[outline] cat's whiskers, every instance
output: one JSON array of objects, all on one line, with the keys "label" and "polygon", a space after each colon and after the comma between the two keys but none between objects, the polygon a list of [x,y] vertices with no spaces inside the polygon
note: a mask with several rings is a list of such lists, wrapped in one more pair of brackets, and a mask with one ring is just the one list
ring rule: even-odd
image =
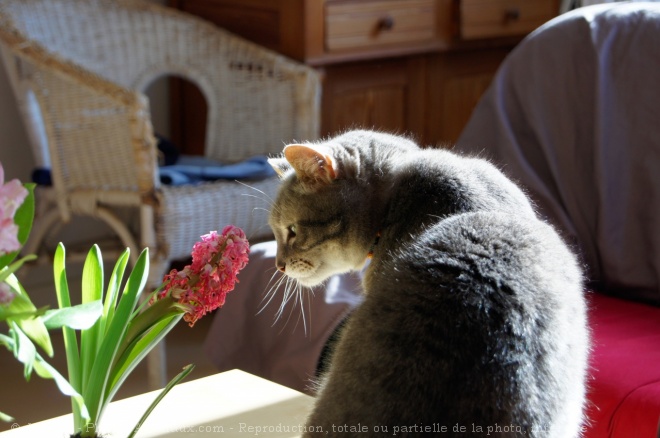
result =
[{"label": "cat's whiskers", "polygon": [[[266,203],[270,206],[268,207],[273,207],[274,205],[272,202],[259,196],[251,194],[243,193],[242,192],[241,196],[251,197],[257,199]],[[255,211],[256,210],[261,210],[270,213],[271,210],[269,208],[259,207],[255,207],[251,210]]]},{"label": "cat's whiskers", "polygon": [[[262,240],[264,235],[268,233],[262,233],[263,228],[269,228],[269,224],[264,224],[262,225],[261,225],[256,229],[248,236],[248,240],[253,240],[255,239]],[[256,238],[254,237],[257,236]]]},{"label": "cat's whiskers", "polygon": [[[305,297],[309,291],[295,279],[285,275],[275,279],[278,272],[275,272],[268,283],[268,289],[262,300],[262,306],[258,313],[262,313],[267,306],[272,302],[280,288],[283,292],[282,299],[273,319],[273,327],[284,317],[287,307],[289,307],[289,312],[286,319],[283,324],[282,331],[287,326],[298,305],[300,305],[300,309],[294,330],[298,325],[302,319],[305,334],[307,334],[308,325],[307,316],[305,312]],[[311,317],[310,307],[311,309],[311,297],[308,297],[307,308],[307,312]]]},{"label": "cat's whiskers", "polygon": [[279,289],[283,282],[285,282],[287,278],[286,276],[281,276],[277,277],[279,272],[273,268],[274,272],[271,278],[266,286],[267,291],[262,299],[261,303],[261,307],[257,314],[259,314],[265,310],[277,294],[278,289]]},{"label": "cat's whiskers", "polygon": [[[296,301],[295,300],[291,311],[293,312],[296,306],[296,302],[299,303],[300,305],[300,311],[296,326],[300,321],[302,319],[305,335],[309,334],[308,329],[311,330],[311,300],[314,294],[314,290],[303,286],[301,283],[296,282],[295,292],[296,296]],[[307,298],[307,315],[305,312],[305,298]]]},{"label": "cat's whiskers", "polygon": [[[284,295],[282,301],[278,310],[276,313],[273,325],[282,317],[287,306],[291,299],[295,297],[296,293],[296,289],[298,285],[294,279],[285,276],[286,280],[284,291]],[[294,302],[294,306],[291,307],[289,314],[280,331],[280,334],[288,324],[290,320],[292,314],[295,307],[295,299]]]},{"label": "cat's whiskers", "polygon": [[255,211],[259,210],[264,211],[268,213],[270,213],[270,210],[266,208],[260,207],[255,207],[251,210]]},{"label": "cat's whiskers", "polygon": [[286,280],[284,291],[284,295],[282,301],[278,310],[276,314],[276,321],[280,319],[282,316],[286,307],[291,300],[296,294],[296,287],[298,286],[297,282],[293,279],[285,276]]},{"label": "cat's whiskers", "polygon": [[[264,207],[253,207],[252,214],[256,211],[263,211],[270,215],[271,209],[275,209],[275,211],[279,211],[279,208],[275,204],[274,199],[262,190],[238,180],[234,181],[256,192],[262,196],[256,194],[248,193],[241,193],[241,196],[245,196],[254,198],[259,200],[267,204],[268,208]],[[269,224],[262,224],[258,229],[253,232],[260,236],[263,228],[269,227]]]},{"label": "cat's whiskers", "polygon": [[[294,303],[291,309],[290,314],[291,315],[295,309],[299,302],[300,305],[300,312],[296,321],[296,325],[294,326],[294,330],[296,329],[302,317],[302,320],[305,334],[307,334],[307,322],[305,312],[305,307],[304,296],[306,295],[305,291],[301,285],[298,282],[295,290]],[[308,301],[309,304],[309,298]]]},{"label": "cat's whiskers", "polygon": [[307,334],[307,319],[305,315],[304,301],[305,295],[307,298],[307,302],[309,322],[310,331],[311,333],[311,319],[312,315],[311,308],[311,301],[314,294],[313,290],[306,291],[302,288],[300,288],[299,295],[301,307],[301,314],[303,321],[304,326],[305,334]]},{"label": "cat's whiskers", "polygon": [[[280,330],[280,334],[289,323],[291,319],[291,315],[293,315],[293,312],[296,307],[296,284],[294,284],[293,289],[288,291],[289,295],[286,298],[286,302],[283,301],[279,311],[283,312],[291,298],[294,298],[293,302],[293,306],[289,309],[289,314],[286,319],[286,320],[282,326],[282,330]],[[297,324],[292,328],[295,330],[299,323],[295,323]],[[291,282],[287,280],[287,285],[291,284]],[[280,316],[283,314],[280,312]]]},{"label": "cat's whiskers", "polygon": [[[248,196],[253,197],[262,201],[266,203],[269,207],[274,208],[279,212],[279,208],[275,205],[275,201],[272,197],[262,190],[238,180],[236,181],[244,186],[257,192],[264,196],[258,196],[254,194],[247,193],[243,193],[242,196]],[[270,210],[265,210],[268,211]]]},{"label": "cat's whiskers", "polygon": [[278,294],[279,289],[283,289],[283,299],[275,315],[273,326],[283,314],[283,308],[288,300],[291,279],[285,275],[280,276],[275,279],[279,272],[274,272],[267,286],[267,290],[261,302],[262,304],[261,308],[258,313],[258,314],[264,311]]}]

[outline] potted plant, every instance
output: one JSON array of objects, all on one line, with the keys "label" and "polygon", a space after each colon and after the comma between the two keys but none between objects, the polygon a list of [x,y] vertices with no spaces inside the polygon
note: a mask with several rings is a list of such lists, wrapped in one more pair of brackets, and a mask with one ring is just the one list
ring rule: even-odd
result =
[{"label": "potted plant", "polygon": [[[17,183],[11,182],[10,190],[13,206],[29,199],[25,206],[10,212],[15,222],[0,222],[0,256],[2,252],[2,235],[17,232],[4,266],[5,257],[0,257],[0,316],[10,325],[10,335],[0,337],[0,342],[9,348],[25,366],[26,379],[34,369],[40,376],[54,378],[63,393],[71,397],[74,426],[73,436],[96,437],[104,411],[131,372],[180,320],[184,319],[191,327],[201,317],[224,304],[226,294],[234,288],[238,273],[248,262],[249,244],[241,228],[229,225],[219,233],[212,230],[192,247],[192,263],[181,270],[173,270],[165,276],[163,283],[144,300],[140,300],[148,277],[149,265],[148,249],[143,250],[130,273],[125,276],[130,252],[127,248],[117,260],[107,283],[104,278],[102,254],[96,244],[89,251],[83,266],[81,304],[72,308],[65,266],[65,246],[60,243],[55,252],[53,266],[55,286],[59,310],[38,309],[27,299],[27,294],[13,273],[24,263],[35,257],[31,255],[9,265],[28,236],[32,219],[33,196],[29,185],[20,196],[14,196]],[[47,329],[62,328],[68,371],[68,380],[44,360],[31,341],[35,342],[49,355],[53,355]],[[150,412],[172,387],[192,371],[190,364],[169,382],[139,421],[130,436],[134,436]],[[0,165],[0,207],[3,203],[2,169]]]}]

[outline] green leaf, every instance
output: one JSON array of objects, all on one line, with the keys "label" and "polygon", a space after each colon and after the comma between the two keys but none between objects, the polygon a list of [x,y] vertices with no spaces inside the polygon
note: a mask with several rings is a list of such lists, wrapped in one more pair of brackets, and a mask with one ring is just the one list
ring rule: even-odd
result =
[{"label": "green leaf", "polygon": [[66,327],[78,330],[82,330],[87,329],[93,325],[99,318],[103,311],[103,306],[100,299],[99,300],[88,303],[66,308],[50,310],[46,311],[42,319],[45,325],[49,329],[56,329]]},{"label": "green leaf", "polygon": [[[34,358],[30,359],[36,373],[41,377],[54,379],[58,387],[63,394],[71,397],[74,403],[78,406],[78,410],[88,417],[88,412],[82,397],[56,369],[49,364],[37,353],[35,348]],[[16,338],[13,338],[0,334],[0,344],[6,345],[8,349],[13,352],[20,349],[17,339],[24,341],[30,342],[28,338],[19,334]]]},{"label": "green leaf", "polygon": [[35,363],[34,364],[34,370],[41,378],[50,378],[54,380],[62,394],[69,396],[76,405],[83,418],[88,419],[89,417],[89,413],[83,398],[63,376],[53,367],[44,360],[41,356],[37,354]]},{"label": "green leaf", "polygon": [[[88,253],[83,267],[82,282],[82,304],[86,304],[102,300],[103,286],[103,271],[101,254],[98,245],[94,245]],[[80,338],[80,351],[81,373],[82,384],[85,385],[90,378],[100,343],[100,325],[98,321],[89,328],[81,331]]]},{"label": "green leaf", "polygon": [[70,295],[66,275],[65,263],[66,253],[64,245],[60,242],[57,247],[54,255],[53,270],[56,292],[59,308],[71,307]]},{"label": "green leaf", "polygon": [[116,263],[110,278],[103,308],[103,314],[100,326],[101,326],[101,333],[105,335],[114,316],[116,304],[124,274],[129,259],[130,251],[128,247],[122,254]]},{"label": "green leaf", "polygon": [[91,423],[96,423],[102,410],[109,377],[112,371],[111,367],[114,362],[118,348],[122,341],[126,331],[130,317],[137,304],[139,296],[146,282],[149,265],[148,249],[144,249],[140,255],[129,277],[111,323],[100,347],[89,378],[83,391],[83,396],[90,411]]},{"label": "green leaf", "polygon": [[[24,308],[28,306],[28,304],[23,302],[21,306],[0,306],[0,321],[8,320],[9,319],[15,321],[25,319],[29,319],[41,316],[45,314],[48,308],[47,306],[32,311],[15,310],[18,308]],[[28,298],[22,295],[17,294],[12,300],[26,300],[29,302]]]},{"label": "green leaf", "polygon": [[[17,210],[14,216],[14,222],[19,228],[17,238],[21,246],[22,247],[26,242],[31,230],[34,216],[35,205],[34,196],[34,189],[37,184],[29,183],[24,184],[24,187],[28,190],[28,194],[22,205]],[[6,254],[0,258],[0,269],[3,268],[11,263],[19,253],[20,249],[19,250]]]},{"label": "green leaf", "polygon": [[11,332],[14,336],[14,346],[13,348],[14,354],[17,360],[24,364],[24,378],[29,381],[37,354],[36,348],[29,338],[25,334],[17,324],[13,322],[9,322]]},{"label": "green leaf", "polygon": [[28,261],[36,260],[37,256],[35,255],[28,255],[16,261],[7,266],[3,267],[0,271],[0,282],[4,281],[9,275],[14,273]]},{"label": "green leaf", "polygon": [[190,364],[185,366],[182,371],[173,378],[159,394],[156,399],[152,402],[127,438],[133,438],[142,426],[148,417],[162,399],[169,393],[172,388],[190,374],[194,368],[194,364]]},{"label": "green leaf", "polygon": [[6,422],[10,422],[14,420],[14,418],[10,416],[9,415],[2,412],[0,412],[0,421]]},{"label": "green leaf", "polygon": [[[68,327],[62,327],[68,370],[68,375],[70,384],[78,393],[82,393],[81,370],[80,358],[78,350],[78,343],[75,331]],[[53,270],[56,293],[60,309],[71,307],[70,297],[65,268],[65,248],[63,244],[59,243],[54,255]],[[75,430],[80,430],[85,423],[85,419],[82,411],[78,403],[72,399],[72,412],[74,419],[74,426]]]},{"label": "green leaf", "polygon": [[[26,318],[24,319],[18,319],[15,321],[25,334],[44,350],[48,356],[53,357],[53,349],[49,334],[44,324],[40,318]],[[33,312],[37,312],[37,308],[33,305],[24,289],[15,276],[11,273],[5,280],[6,283],[21,295],[23,299],[14,299],[8,307],[10,311],[14,313]]]},{"label": "green leaf", "polygon": [[12,353],[14,350],[13,348],[14,342],[13,338],[6,335],[0,333],[0,345],[5,345]]}]

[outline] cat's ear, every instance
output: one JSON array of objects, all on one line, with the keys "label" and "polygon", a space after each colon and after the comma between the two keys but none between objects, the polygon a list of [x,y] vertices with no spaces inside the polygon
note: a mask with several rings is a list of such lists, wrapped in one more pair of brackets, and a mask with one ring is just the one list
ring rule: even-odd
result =
[{"label": "cat's ear", "polygon": [[305,183],[322,184],[328,184],[335,180],[337,176],[337,171],[332,157],[330,151],[321,146],[315,145],[292,144],[284,147],[284,155],[289,164],[292,166],[300,180]]},{"label": "cat's ear", "polygon": [[285,176],[292,168],[286,158],[281,157],[279,158],[270,158],[267,160],[276,173],[280,178],[284,178]]}]

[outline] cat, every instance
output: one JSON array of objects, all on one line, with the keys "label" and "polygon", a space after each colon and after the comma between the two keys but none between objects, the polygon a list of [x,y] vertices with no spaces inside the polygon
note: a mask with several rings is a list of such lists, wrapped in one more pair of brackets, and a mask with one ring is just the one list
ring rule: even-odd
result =
[{"label": "cat", "polygon": [[421,148],[408,138],[374,131],[354,130],[320,142],[285,146],[282,156],[269,160],[283,180],[268,220],[277,241],[276,268],[306,287],[316,286],[333,274],[362,269],[369,259],[363,278],[364,300],[351,315],[340,334],[303,435],[356,436],[513,436],[570,438],[581,436],[589,344],[582,271],[575,255],[552,227],[539,218],[525,193],[487,160],[462,156],[445,149]]}]

